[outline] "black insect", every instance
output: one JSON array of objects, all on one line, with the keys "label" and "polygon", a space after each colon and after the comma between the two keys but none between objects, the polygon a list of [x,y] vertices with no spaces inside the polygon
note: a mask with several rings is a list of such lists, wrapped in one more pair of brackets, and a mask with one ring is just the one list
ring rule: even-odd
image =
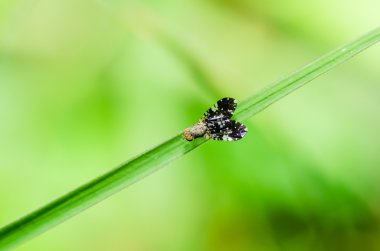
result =
[{"label": "black insect", "polygon": [[232,98],[227,97],[220,100],[213,106],[205,112],[203,117],[192,127],[184,130],[183,135],[186,140],[191,141],[196,138],[203,137],[207,139],[211,139],[227,141],[235,141],[240,139],[244,137],[248,130],[244,125],[236,121],[231,119],[232,116],[236,108],[237,104],[236,100]]}]

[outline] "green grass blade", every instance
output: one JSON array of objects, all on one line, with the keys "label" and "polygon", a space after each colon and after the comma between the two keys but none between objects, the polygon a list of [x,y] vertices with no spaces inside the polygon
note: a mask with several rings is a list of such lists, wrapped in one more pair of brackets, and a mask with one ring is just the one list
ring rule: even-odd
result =
[{"label": "green grass blade", "polygon": [[359,38],[328,53],[296,71],[281,79],[275,82],[270,86],[256,95],[253,96],[240,103],[235,114],[235,118],[242,121],[253,116],[275,102],[317,77],[349,59],[365,49],[380,41],[380,26],[378,28]]},{"label": "green grass blade", "polygon": [[[120,190],[150,174],[157,170],[161,167],[184,155],[204,143],[205,139],[198,139],[192,142],[185,141],[179,133],[178,135],[147,152],[139,156],[98,178],[61,197],[45,206],[27,215],[0,229],[0,250],[8,249],[16,246],[28,240],[77,214]],[[380,40],[380,28],[377,29],[350,43],[337,49],[318,59],[286,77],[276,82],[268,88],[240,103],[235,116],[238,120],[245,120],[264,109],[273,103],[320,75],[324,73],[362,51]]]},{"label": "green grass blade", "polygon": [[99,177],[37,210],[6,226],[0,230],[0,251],[17,245],[41,233],[73,216],[133,183],[154,172],[163,166],[182,156],[206,141],[204,139],[188,142],[182,138],[182,133],[146,152],[115,169]]}]

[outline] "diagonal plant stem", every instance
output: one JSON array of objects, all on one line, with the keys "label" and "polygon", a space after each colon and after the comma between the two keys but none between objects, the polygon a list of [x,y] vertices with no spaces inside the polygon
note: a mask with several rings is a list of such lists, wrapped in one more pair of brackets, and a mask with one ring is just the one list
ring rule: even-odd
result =
[{"label": "diagonal plant stem", "polygon": [[[35,211],[0,229],[0,250],[10,249],[42,233],[117,192],[148,175],[156,171],[161,167],[177,159],[206,142],[203,138],[190,142],[185,141],[179,132],[179,134],[158,146],[123,164],[119,167],[103,175],[76,189]],[[266,89],[240,103],[236,112],[235,117],[239,120],[246,120],[288,94],[315,78],[347,60],[380,40],[380,27],[365,35],[323,56],[273,84]]]},{"label": "diagonal plant stem", "polygon": [[256,95],[239,103],[238,111],[235,113],[235,117],[239,120],[244,120],[249,118],[290,93],[324,73],[349,59],[372,45],[376,44],[380,39],[380,26],[374,30],[359,38],[328,53],[283,78],[276,81],[271,85]]}]

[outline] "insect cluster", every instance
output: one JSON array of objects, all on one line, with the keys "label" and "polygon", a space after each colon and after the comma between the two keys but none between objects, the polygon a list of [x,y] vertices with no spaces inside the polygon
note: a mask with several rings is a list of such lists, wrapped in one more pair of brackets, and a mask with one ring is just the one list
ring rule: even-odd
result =
[{"label": "insect cluster", "polygon": [[196,138],[201,137],[208,139],[220,140],[227,141],[235,141],[240,139],[244,137],[248,130],[245,125],[241,124],[241,123],[231,119],[232,116],[236,108],[237,104],[236,100],[232,98],[226,98],[220,99],[217,103],[205,112],[203,117],[192,127],[184,130],[183,135],[186,140],[191,141]]}]

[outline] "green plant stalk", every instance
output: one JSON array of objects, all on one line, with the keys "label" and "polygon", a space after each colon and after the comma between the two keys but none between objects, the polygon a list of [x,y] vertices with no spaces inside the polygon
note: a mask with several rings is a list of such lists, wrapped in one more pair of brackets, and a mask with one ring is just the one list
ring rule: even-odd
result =
[{"label": "green plant stalk", "polygon": [[238,120],[244,121],[290,93],[307,83],[324,73],[344,62],[372,45],[373,45],[380,41],[380,26],[374,30],[361,37],[326,54],[317,59],[274,83],[259,93],[239,103],[238,108],[234,117]]},{"label": "green plant stalk", "polygon": [[[189,143],[183,139],[181,133],[171,139],[127,162],[123,164],[119,167],[97,178],[31,213],[0,229],[0,250],[5,250],[16,246],[38,235],[75,215],[146,176],[156,171],[161,167],[184,155],[204,143],[205,139],[198,139]],[[380,40],[380,27],[355,40],[327,54],[280,80],[261,92],[240,103],[236,112],[235,118],[242,121],[247,119],[264,109],[275,102],[313,79],[352,57]]]}]

